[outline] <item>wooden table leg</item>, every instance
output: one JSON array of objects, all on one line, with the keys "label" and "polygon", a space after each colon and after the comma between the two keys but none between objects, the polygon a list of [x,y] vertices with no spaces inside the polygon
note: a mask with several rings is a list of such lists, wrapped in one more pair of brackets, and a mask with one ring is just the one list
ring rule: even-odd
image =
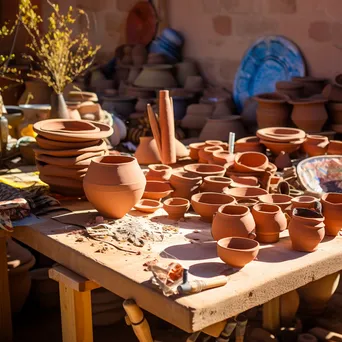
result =
[{"label": "wooden table leg", "polygon": [[7,258],[6,237],[6,233],[0,229],[0,341],[4,342],[8,342],[12,341],[12,325],[11,308],[10,299],[9,284],[8,273]]},{"label": "wooden table leg", "polygon": [[263,328],[271,332],[273,332],[277,331],[280,327],[280,297],[277,297],[268,302],[263,305]]}]

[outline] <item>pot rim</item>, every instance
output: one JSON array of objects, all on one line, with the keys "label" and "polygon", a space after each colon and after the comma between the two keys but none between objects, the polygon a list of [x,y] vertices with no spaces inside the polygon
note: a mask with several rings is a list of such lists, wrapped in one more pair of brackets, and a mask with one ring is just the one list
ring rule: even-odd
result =
[{"label": "pot rim", "polygon": [[[230,216],[239,217],[248,215],[250,212],[249,208],[246,206],[238,204],[222,204],[218,209],[218,213],[219,213],[225,216]],[[245,209],[243,213],[237,214],[229,214],[223,212],[223,211],[226,207],[241,208]]]},{"label": "pot rim", "polygon": [[[326,193],[322,195],[321,200],[326,203],[333,206],[342,206],[342,193],[330,192],[328,193]],[[339,203],[329,202],[331,201],[327,200],[327,196],[328,197],[332,195],[332,196],[341,197],[341,202]]]},{"label": "pot rim", "polygon": [[[168,206],[166,207],[180,208],[190,206],[190,201],[187,199],[180,197],[172,197],[174,198],[170,198],[164,201],[163,205]],[[185,203],[179,204],[173,204],[169,202],[173,202],[175,200],[181,200]]]},{"label": "pot rim", "polygon": [[[222,248],[226,250],[230,250],[242,252],[251,252],[256,250],[259,249],[260,245],[258,241],[247,238],[239,237],[225,237],[227,238],[223,238],[218,241],[217,240],[217,245]],[[223,245],[224,243],[229,242],[234,239],[235,240],[242,240],[251,244],[252,246],[254,243],[254,247],[243,249],[231,248]]]},{"label": "pot rim", "polygon": [[[254,205],[252,209],[256,212],[261,213],[266,213],[275,214],[279,212],[282,212],[281,207],[279,205],[271,203],[259,203],[255,205]],[[275,211],[271,211],[261,210],[261,207],[270,207],[275,209]]]},{"label": "pot rim", "polygon": [[[106,156],[102,156],[96,157],[92,159],[92,163],[93,163],[104,166],[105,167],[115,166],[122,165],[127,165],[133,162],[137,161],[135,157],[122,155],[104,155]],[[102,162],[103,159],[109,159],[113,160],[118,159],[126,160],[127,161],[117,162]]]}]

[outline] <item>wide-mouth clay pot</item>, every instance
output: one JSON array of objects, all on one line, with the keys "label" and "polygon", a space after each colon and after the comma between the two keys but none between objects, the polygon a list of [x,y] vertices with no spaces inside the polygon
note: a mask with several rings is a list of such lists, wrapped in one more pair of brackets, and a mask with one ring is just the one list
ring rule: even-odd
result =
[{"label": "wide-mouth clay pot", "polygon": [[210,163],[212,160],[213,153],[217,151],[223,151],[223,148],[220,146],[210,146],[206,147],[202,148],[204,149],[199,150],[198,154],[199,158],[199,163]]},{"label": "wide-mouth clay pot", "polygon": [[220,177],[224,176],[225,172],[225,167],[219,165],[209,164],[191,164],[184,166],[185,170],[196,174],[202,177],[203,178],[209,176],[220,176]]},{"label": "wide-mouth clay pot", "polygon": [[308,76],[298,77],[300,76],[296,76],[291,79],[296,83],[302,84],[304,87],[304,96],[307,97],[318,94],[321,94],[328,80],[323,78],[319,78]]},{"label": "wide-mouth clay pot", "polygon": [[238,205],[245,206],[249,208],[251,210],[254,205],[259,203],[260,202],[256,199],[248,198],[241,198],[243,199],[238,199],[237,202]]},{"label": "wide-mouth clay pot", "polygon": [[174,190],[168,182],[156,181],[147,181],[146,184],[145,190],[143,196],[143,198],[148,199],[159,200],[166,197],[171,194]]},{"label": "wide-mouth clay pot", "polygon": [[174,197],[175,198],[166,199],[168,200],[164,201],[163,206],[164,210],[168,213],[168,218],[171,219],[178,220],[184,217],[184,214],[189,210],[190,206],[190,201],[186,199]]},{"label": "wide-mouth clay pot", "polygon": [[244,187],[242,188],[234,188],[230,189],[226,188],[224,189],[224,193],[234,197],[236,200],[241,199],[250,199],[250,198],[258,200],[259,196],[264,195],[269,193],[265,190],[261,188],[251,187]]},{"label": "wide-mouth clay pot", "polygon": [[305,138],[306,134],[303,130],[295,128],[281,127],[268,127],[270,128],[259,129],[256,134],[260,139],[268,141],[281,142],[287,142],[300,140]]},{"label": "wide-mouth clay pot", "polygon": [[220,259],[230,266],[240,268],[244,266],[252,261],[257,257],[259,250],[260,245],[257,241],[246,238],[238,237],[230,237],[221,239],[217,243],[217,252]]},{"label": "wide-mouth clay pot", "polygon": [[342,153],[342,141],[332,140],[330,140],[328,147],[327,155],[341,155]]},{"label": "wide-mouth clay pot", "polygon": [[281,143],[271,141],[261,140],[261,143],[265,145],[273,154],[278,155],[282,152],[288,153],[292,153],[296,151],[300,148],[304,141],[304,139],[300,139],[302,140],[293,141],[286,143],[285,142]]},{"label": "wide-mouth clay pot", "polygon": [[299,196],[291,199],[292,209],[297,208],[317,209],[317,204],[319,201],[318,199],[312,196]]},{"label": "wide-mouth clay pot", "polygon": [[137,210],[146,213],[153,213],[159,209],[163,206],[161,202],[156,200],[147,199],[143,199],[141,200],[133,207]]},{"label": "wide-mouth clay pot", "polygon": [[208,176],[209,177],[205,177],[200,189],[201,192],[214,192],[221,193],[223,192],[223,188],[230,186],[232,180],[226,177]]},{"label": "wide-mouth clay pot", "polygon": [[232,175],[230,176],[232,183],[231,181],[230,187],[234,188],[247,187],[255,187],[259,188],[260,186],[259,181],[257,177],[249,176],[240,176]]},{"label": "wide-mouth clay pot", "polygon": [[234,145],[234,151],[235,153],[248,152],[258,152],[263,153],[265,149],[263,145],[261,144],[260,143],[260,139],[256,136],[249,136],[251,137],[247,137],[237,140]]},{"label": "wide-mouth clay pot", "polygon": [[259,103],[280,103],[285,104],[289,99],[289,97],[285,95],[277,93],[264,93],[262,94],[261,94],[254,96],[254,99]]},{"label": "wide-mouth clay pot", "polygon": [[268,165],[268,159],[266,155],[261,153],[255,152],[242,152],[244,153],[240,153],[236,154],[234,161],[234,169],[238,172],[248,172],[261,171],[266,169]]},{"label": "wide-mouth clay pot", "polygon": [[174,192],[170,195],[173,197],[178,197],[185,198],[189,200],[191,199],[191,196],[198,192],[199,188],[202,183],[202,178],[196,174],[186,171],[178,171],[173,173],[170,179],[170,183],[174,190]]},{"label": "wide-mouth clay pot", "polygon": [[318,135],[307,135],[306,139],[303,144],[303,150],[311,157],[316,156],[323,155],[327,152],[329,143],[329,139],[327,137]]},{"label": "wide-mouth clay pot", "polygon": [[199,156],[198,154],[200,150],[207,146],[205,143],[193,143],[189,145],[190,151],[190,157],[191,159],[196,161],[199,160]]},{"label": "wide-mouth clay pot", "polygon": [[40,127],[41,130],[49,132],[57,132],[82,134],[95,133],[100,132],[100,129],[89,122],[82,120],[59,121],[54,120],[52,119],[53,120],[48,120],[41,122]]},{"label": "wide-mouth clay pot", "polygon": [[332,236],[336,236],[342,228],[342,193],[325,193],[321,199],[323,216],[325,217],[324,224],[325,222],[325,227],[326,235]]},{"label": "wide-mouth clay pot", "polygon": [[191,197],[191,204],[195,212],[201,216],[202,220],[208,222],[212,222],[213,218],[213,215],[217,212],[219,207],[224,204],[232,204],[236,203],[234,197],[224,194],[215,193],[209,192],[202,193],[196,194]]},{"label": "wide-mouth clay pot", "polygon": [[103,142],[103,140],[99,139],[81,142],[66,142],[51,140],[38,135],[35,139],[39,147],[43,149],[50,150],[57,150],[55,151],[64,150],[77,149],[90,148],[99,144]]},{"label": "wide-mouth clay pot", "polygon": [[263,203],[270,204],[275,204],[279,206],[282,210],[284,212],[288,209],[290,209],[292,197],[288,195],[278,194],[269,194],[267,195],[262,195],[258,197],[259,201]]},{"label": "wide-mouth clay pot", "polygon": [[234,161],[235,158],[235,154],[231,154],[227,151],[225,151],[219,150],[221,151],[216,151],[212,153],[212,163],[215,164],[224,166],[227,163]]},{"label": "wide-mouth clay pot", "polygon": [[170,166],[161,164],[150,164],[148,167],[149,170],[147,174],[146,175],[146,179],[149,180],[164,181],[168,181],[170,178],[172,174],[172,169]]}]

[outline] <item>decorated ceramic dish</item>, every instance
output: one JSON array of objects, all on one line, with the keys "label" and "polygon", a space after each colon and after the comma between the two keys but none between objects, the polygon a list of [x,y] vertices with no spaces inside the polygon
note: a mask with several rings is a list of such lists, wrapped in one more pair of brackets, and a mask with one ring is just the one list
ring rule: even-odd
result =
[{"label": "decorated ceramic dish", "polygon": [[291,80],[292,76],[305,76],[305,64],[303,56],[297,46],[286,38],[279,36],[264,36],[257,40],[248,50],[244,56],[236,75],[234,85],[234,99],[239,111],[243,108],[244,101],[250,97],[262,93],[274,92],[276,89],[276,83],[279,81]]},{"label": "decorated ceramic dish", "polygon": [[324,156],[320,156],[308,158],[300,162],[297,167],[297,171],[298,177],[301,183],[308,191],[315,192],[320,194],[328,192],[333,192],[342,193],[342,155],[326,155]]}]

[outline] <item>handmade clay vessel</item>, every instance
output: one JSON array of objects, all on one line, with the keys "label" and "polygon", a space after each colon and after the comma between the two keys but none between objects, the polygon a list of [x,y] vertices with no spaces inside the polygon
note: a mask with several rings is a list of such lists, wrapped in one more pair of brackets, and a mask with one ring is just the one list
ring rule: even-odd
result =
[{"label": "handmade clay vessel", "polygon": [[262,195],[267,194],[269,193],[265,190],[261,188],[251,187],[242,187],[238,188],[231,188],[233,189],[224,188],[224,193],[225,193],[232,196],[237,200],[242,199],[257,199]]},{"label": "handmade clay vessel", "polygon": [[342,141],[332,140],[330,140],[328,147],[327,155],[342,155]]},{"label": "handmade clay vessel", "polygon": [[182,218],[184,218],[184,214],[189,210],[190,206],[190,201],[186,199],[174,197],[175,198],[166,199],[168,200],[164,201],[163,206],[164,210],[168,213],[168,218],[174,220],[178,220]]},{"label": "handmade clay vessel", "polygon": [[260,143],[260,139],[256,136],[249,136],[251,137],[247,137],[237,140],[234,145],[234,151],[235,153],[248,152],[255,152],[264,153],[265,149],[263,145],[261,144]]},{"label": "handmade clay vessel", "polygon": [[159,209],[163,207],[162,203],[156,200],[146,199],[142,199],[133,207],[137,210],[146,213],[153,213]]},{"label": "handmade clay vessel", "polygon": [[278,194],[269,194],[267,195],[262,195],[258,198],[261,203],[271,204],[275,204],[279,206],[282,210],[284,212],[290,209],[292,202],[291,203],[292,197],[288,195]]},{"label": "handmade clay vessel", "polygon": [[292,166],[292,162],[290,157],[289,154],[283,151],[281,151],[277,156],[274,161],[274,163],[279,171],[284,169]]},{"label": "handmade clay vessel", "polygon": [[145,189],[146,179],[136,159],[132,157],[124,156],[110,156],[95,158],[92,160],[87,173],[83,181],[83,185],[87,198],[103,216],[113,218],[121,218],[141,199]]},{"label": "handmade clay vessel", "polygon": [[217,241],[223,238],[230,237],[236,237],[255,238],[255,222],[253,217],[248,207],[240,205],[222,205],[214,216],[211,232],[213,239]]},{"label": "handmade clay vessel", "polygon": [[151,181],[147,180],[146,185],[143,196],[146,199],[159,200],[168,196],[173,192],[173,188],[171,186],[168,182],[156,181]]},{"label": "handmade clay vessel", "polygon": [[327,80],[328,79],[306,76],[302,77],[296,76],[292,78],[292,82],[293,81],[300,84],[304,86],[304,95],[305,97],[309,97],[314,95],[321,94],[326,84]]},{"label": "handmade clay vessel", "polygon": [[261,139],[267,141],[274,142],[278,143],[285,142],[297,141],[305,138],[306,134],[303,130],[295,128],[283,127],[268,127],[270,128],[260,129],[256,132],[256,135]]},{"label": "handmade clay vessel", "polygon": [[173,197],[179,197],[184,198],[190,200],[193,195],[199,192],[200,185],[202,184],[202,177],[187,171],[178,171],[173,173],[170,179],[170,183],[174,191],[171,195]]},{"label": "handmade clay vessel", "polygon": [[248,207],[251,211],[253,206],[259,203],[259,200],[250,198],[242,198],[237,200],[237,204],[243,206]]},{"label": "handmade clay vessel", "polygon": [[144,165],[152,164],[156,164],[160,163],[160,157],[156,142],[154,138],[152,137],[140,137],[140,143],[135,153],[135,157],[137,160],[139,164]]},{"label": "handmade clay vessel", "polygon": [[299,196],[291,199],[291,209],[300,208],[315,209],[319,206],[318,205],[317,203],[320,201],[318,199],[312,196]]},{"label": "handmade clay vessel", "polygon": [[281,209],[278,205],[272,204],[258,204],[253,207],[252,212],[256,225],[256,238],[259,242],[266,243],[274,243],[279,241],[279,233],[287,228],[287,221],[285,216]]},{"label": "handmade clay vessel", "polygon": [[197,175],[202,177],[203,179],[208,176],[214,176],[223,177],[225,173],[225,167],[219,165],[207,164],[202,164],[198,163],[200,164],[191,164],[184,166],[185,170],[196,174]]},{"label": "handmade clay vessel", "polygon": [[246,172],[265,171],[268,166],[268,159],[266,155],[261,153],[255,152],[242,152],[244,153],[240,153],[236,154],[234,161],[234,169],[238,172],[242,172],[242,173]]},{"label": "handmade clay vessel", "polygon": [[172,69],[172,65],[163,64],[163,65],[144,65],[143,69],[139,75],[134,82],[134,86],[148,88],[160,89],[169,88],[173,88],[177,86],[177,82],[171,73]]},{"label": "handmade clay vessel", "polygon": [[208,146],[210,147],[205,147],[198,152],[199,159],[199,163],[202,163],[206,164],[211,163],[211,162],[213,158],[213,153],[217,151],[223,151],[223,148],[220,146]]},{"label": "handmade clay vessel", "polygon": [[74,149],[83,149],[90,148],[97,145],[101,143],[102,140],[99,139],[81,142],[72,142],[74,143],[60,141],[50,140],[39,135],[34,139],[36,139],[38,146],[43,149],[49,150],[60,151]]},{"label": "handmade clay vessel", "polygon": [[236,204],[235,199],[231,196],[224,194],[205,192],[207,193],[202,193],[196,194],[191,197],[191,204],[195,212],[201,216],[202,220],[208,222],[212,222],[213,218],[213,215],[217,212],[219,207],[224,204]]},{"label": "handmade clay vessel", "polygon": [[292,212],[292,217],[288,229],[292,244],[292,248],[295,250],[305,252],[311,252],[316,251],[317,247],[324,237],[325,231],[324,219],[323,215],[315,211],[309,209],[303,208],[295,208]]},{"label": "handmade clay vessel", "polygon": [[318,98],[314,99],[293,100],[289,102],[294,106],[292,111],[291,118],[294,124],[299,128],[307,132],[320,132],[328,118],[328,115],[326,111],[325,106],[326,100]]},{"label": "handmade clay vessel", "polygon": [[250,187],[260,187],[259,181],[257,177],[249,176],[243,176],[231,175],[230,177],[231,181],[230,186],[231,188]]},{"label": "handmade clay vessel", "polygon": [[268,141],[261,139],[262,140],[260,142],[264,145],[270,150],[272,154],[277,155],[278,155],[282,152],[290,154],[296,151],[300,148],[304,141],[304,139],[297,140],[289,142],[278,142]]},{"label": "handmade clay vessel", "polygon": [[206,176],[208,177],[205,177],[201,186],[200,189],[201,192],[213,192],[222,193],[224,188],[229,186],[231,182],[231,179],[224,177],[210,176]]},{"label": "handmade clay vessel", "polygon": [[217,253],[221,260],[230,266],[239,268],[243,267],[247,264],[252,261],[257,257],[259,250],[259,244],[257,241],[241,237],[230,237],[219,240],[217,243]]},{"label": "handmade clay vessel", "polygon": [[336,236],[342,228],[342,193],[326,193],[321,197],[322,209],[322,213],[325,219],[324,221],[325,225],[325,231],[326,235],[332,236]]},{"label": "handmade clay vessel", "polygon": [[276,83],[276,88],[277,92],[283,95],[285,95],[292,99],[300,98],[304,97],[304,86],[301,84],[296,82],[286,81],[280,81]]},{"label": "handmade clay vessel", "polygon": [[36,80],[33,80],[29,81],[25,81],[25,90],[23,94],[21,96],[18,102],[20,105],[29,103],[30,104],[39,104],[50,103],[50,100],[52,91],[46,83],[41,81]]},{"label": "handmade clay vessel", "polygon": [[149,171],[148,172],[146,175],[146,179],[149,180],[164,181],[168,181],[170,178],[172,174],[172,169],[171,167],[167,165],[157,164],[152,164],[148,166]]},{"label": "handmade clay vessel", "polygon": [[221,140],[205,140],[205,144],[208,146],[221,146],[223,149],[227,151],[228,149],[228,144],[224,142]]},{"label": "handmade clay vessel", "polygon": [[309,155],[309,157],[317,156],[326,154],[327,150],[328,150],[329,140],[328,138],[323,136],[317,135],[307,135],[306,139],[303,144],[303,148],[305,152]]},{"label": "handmade clay vessel", "polygon": [[219,150],[221,151],[216,151],[212,153],[211,163],[223,166],[228,163],[232,162],[235,158],[235,154],[231,154],[227,151],[225,151]]},{"label": "handmade clay vessel", "polygon": [[199,156],[198,154],[200,150],[207,146],[206,144],[201,142],[202,143],[193,143],[189,145],[190,151],[190,158],[193,160],[197,161],[199,160]]},{"label": "handmade clay vessel", "polygon": [[86,173],[88,169],[88,167],[86,166],[80,169],[74,168],[68,168],[60,166],[51,165],[43,163],[36,161],[36,166],[41,175],[46,176],[50,176],[59,177],[78,180],[78,181],[82,180]]},{"label": "handmade clay vessel", "polygon": [[274,93],[266,93],[255,96],[255,100],[258,102],[257,115],[257,122],[259,128],[273,127],[285,127],[288,125],[290,116],[290,109],[287,103],[288,97],[280,94]]}]

